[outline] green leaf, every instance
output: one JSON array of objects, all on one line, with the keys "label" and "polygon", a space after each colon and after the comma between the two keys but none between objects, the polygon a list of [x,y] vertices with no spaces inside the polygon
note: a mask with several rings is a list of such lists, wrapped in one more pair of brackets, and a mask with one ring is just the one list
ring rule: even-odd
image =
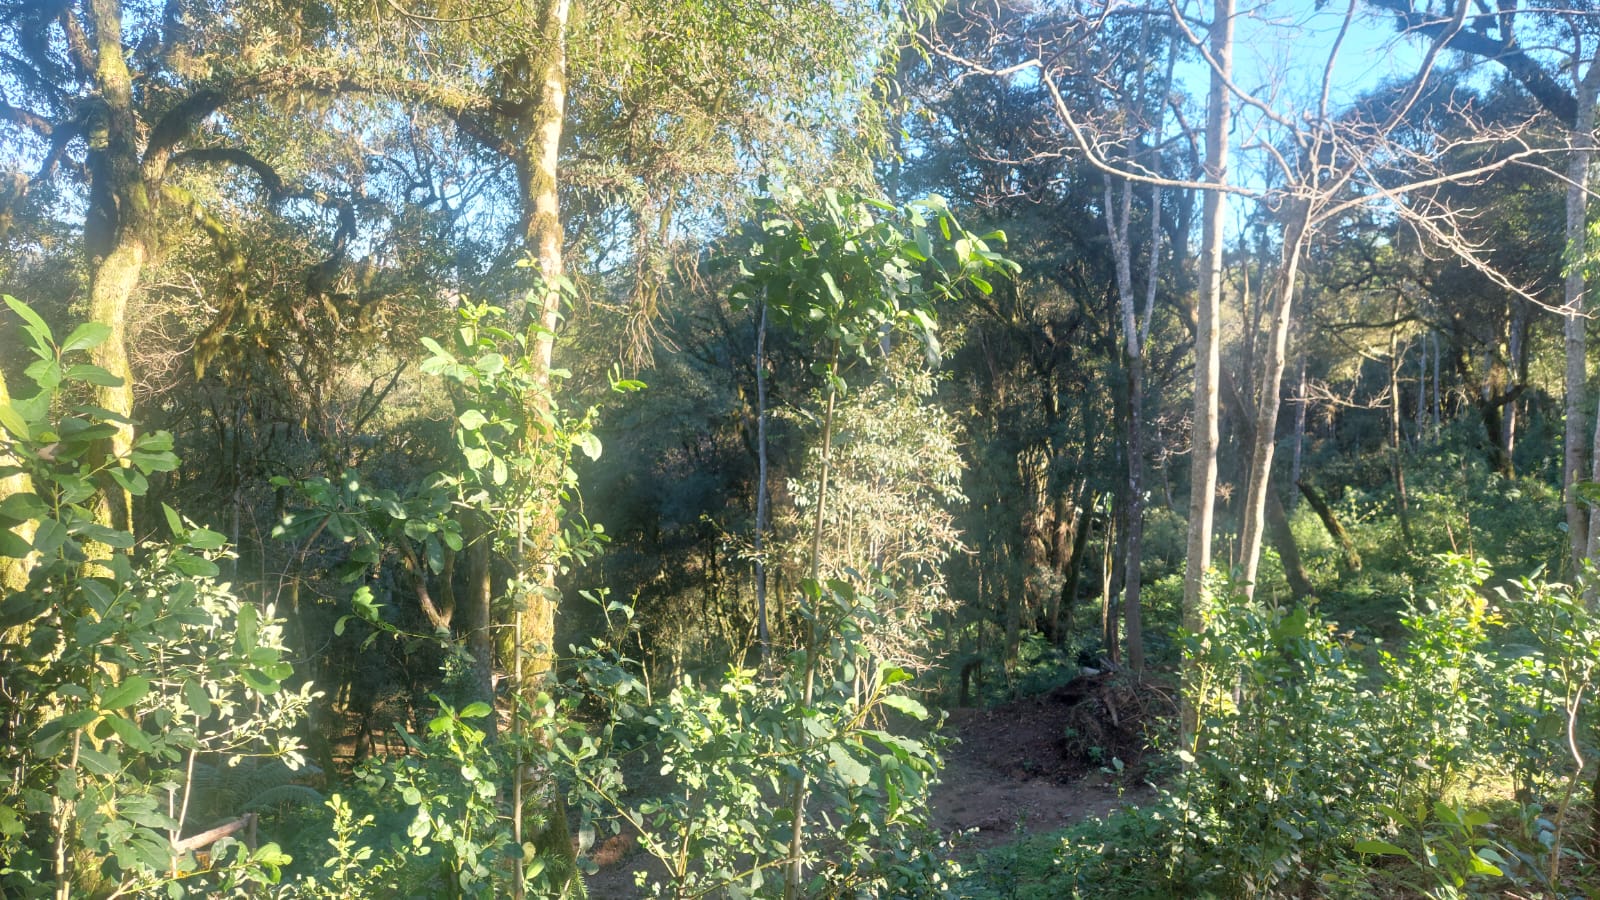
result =
[{"label": "green leaf", "polygon": [[4,295],[4,302],[47,341],[52,341],[53,337],[49,328],[43,319],[26,304],[9,295]]},{"label": "green leaf", "polygon": [[77,748],[78,762],[92,773],[107,778],[113,777],[119,774],[121,767],[120,761],[114,750],[107,752],[97,751],[85,743]]},{"label": "green leaf", "polygon": [[69,532],[88,540],[100,543],[113,548],[124,549],[134,546],[135,541],[134,536],[130,533],[91,522],[82,522],[69,528]]},{"label": "green leaf", "polygon": [[602,443],[596,435],[588,431],[584,431],[577,434],[573,440],[574,445],[586,456],[591,460],[598,460],[602,453]]},{"label": "green leaf", "polygon": [[129,460],[144,473],[173,471],[178,467],[179,461],[176,455],[170,451],[162,451],[152,452],[135,448],[129,453]]},{"label": "green leaf", "polygon": [[476,431],[482,428],[488,423],[488,418],[478,409],[467,409],[459,415],[457,420],[461,427],[469,431]]},{"label": "green leaf", "polygon": [[246,602],[241,605],[236,618],[235,637],[235,645],[241,653],[247,655],[257,647],[258,643],[259,612],[253,604]]},{"label": "green leaf", "polygon": [[493,711],[489,705],[481,701],[472,703],[460,711],[459,716],[464,719],[477,718],[483,718],[491,715]]},{"label": "green leaf", "polygon": [[162,502],[161,507],[170,530],[173,535],[180,538],[186,533],[186,529],[179,514],[170,506]]},{"label": "green leaf", "polygon": [[830,744],[827,749],[827,755],[833,767],[848,784],[858,786],[868,783],[871,779],[871,772],[869,768],[858,761],[853,757],[839,744]]},{"label": "green leaf", "polygon": [[0,804],[0,837],[11,838],[24,834],[25,829],[22,819],[12,807]]},{"label": "green leaf", "polygon": [[148,490],[149,482],[145,475],[135,469],[124,468],[119,466],[112,466],[107,471],[112,480],[125,490],[135,496],[143,496]]},{"label": "green leaf", "polygon": [[135,722],[118,715],[107,715],[104,720],[122,741],[126,745],[142,753],[151,753],[155,750],[149,738]]},{"label": "green leaf", "polygon": [[22,559],[28,556],[31,551],[31,544],[9,529],[0,527],[0,557],[15,559]]},{"label": "green leaf", "polygon": [[246,669],[241,671],[240,676],[247,686],[259,693],[266,694],[276,693],[280,688],[280,681],[267,673],[257,669]]},{"label": "green leaf", "polygon": [[202,718],[210,717],[212,710],[212,705],[205,687],[199,680],[192,679],[183,682],[182,689],[184,700],[189,709]]},{"label": "green leaf", "polygon": [[57,552],[69,537],[66,527],[55,518],[46,517],[40,519],[32,542],[33,549],[43,556],[49,557]]},{"label": "green leaf", "polygon": [[1480,857],[1479,855],[1474,854],[1467,857],[1471,871],[1475,874],[1493,876],[1499,876],[1503,875],[1502,869]]},{"label": "green leaf", "polygon": [[36,520],[49,514],[49,506],[35,492],[11,494],[0,501],[0,516],[20,521]]},{"label": "green leaf", "polygon": [[86,322],[76,327],[62,344],[60,350],[63,354],[77,350],[83,350],[90,349],[103,343],[112,333],[110,326],[100,322]]},{"label": "green leaf", "polygon": [[91,364],[75,364],[67,368],[65,375],[68,380],[88,383],[99,386],[112,387],[120,387],[123,383],[123,379],[98,366]]},{"label": "green leaf", "polygon": [[150,680],[142,676],[133,676],[107,691],[102,698],[100,704],[102,709],[112,710],[121,709],[136,703],[144,697],[150,690]]},{"label": "green leaf", "polygon": [[221,533],[204,528],[196,528],[189,533],[187,540],[188,546],[200,550],[218,550],[226,544],[226,538]]},{"label": "green leaf", "polygon": [[881,699],[882,704],[912,717],[920,721],[928,718],[928,712],[923,704],[907,696],[895,694],[888,694]]},{"label": "green leaf", "polygon": [[219,568],[211,561],[202,557],[180,551],[174,553],[170,560],[171,566],[182,574],[194,577],[213,578],[220,574]]},{"label": "green leaf", "polygon": [[31,432],[25,419],[10,403],[0,405],[0,427],[15,438],[22,440],[31,440]]}]

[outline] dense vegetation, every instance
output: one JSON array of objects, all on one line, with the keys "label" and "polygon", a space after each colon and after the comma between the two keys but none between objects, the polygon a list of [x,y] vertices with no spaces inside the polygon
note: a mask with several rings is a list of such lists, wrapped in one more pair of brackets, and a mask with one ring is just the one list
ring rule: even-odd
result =
[{"label": "dense vegetation", "polygon": [[[1600,419],[1585,289],[1600,276],[1589,184],[1600,81],[1600,18],[1586,5],[1363,0],[1346,6],[837,0],[274,2],[0,1],[0,896],[951,897],[1600,896]],[[1064,705],[1065,725],[1029,752],[1130,794],[1110,815],[1005,838],[940,829],[935,789],[968,739],[1027,703]]]}]

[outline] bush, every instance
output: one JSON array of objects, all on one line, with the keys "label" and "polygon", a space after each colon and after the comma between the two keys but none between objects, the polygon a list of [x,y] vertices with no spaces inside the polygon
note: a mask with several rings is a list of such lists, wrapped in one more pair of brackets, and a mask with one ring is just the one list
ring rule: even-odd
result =
[{"label": "bush", "polygon": [[[132,533],[103,524],[94,504],[106,489],[142,495],[152,473],[175,468],[170,434],[149,432],[118,453],[109,441],[125,421],[80,399],[90,386],[117,382],[107,371],[75,359],[108,336],[103,326],[83,325],[58,344],[42,319],[9,296],[5,302],[22,317],[37,360],[26,370],[38,391],[0,408],[0,478],[23,477],[18,489],[0,498],[0,558],[26,573],[26,586],[0,601],[0,682],[7,708],[0,758],[0,892],[17,896],[111,892],[143,894],[164,886],[169,896],[231,890],[245,884],[274,882],[287,858],[272,842],[253,848],[243,842],[255,820],[243,798],[236,806],[205,799],[201,776],[210,767],[267,755],[300,766],[299,747],[290,734],[312,698],[310,685],[291,692],[281,623],[216,580],[224,538],[166,511],[174,542],[138,541]],[[194,837],[220,824],[232,829],[221,840]]]}]

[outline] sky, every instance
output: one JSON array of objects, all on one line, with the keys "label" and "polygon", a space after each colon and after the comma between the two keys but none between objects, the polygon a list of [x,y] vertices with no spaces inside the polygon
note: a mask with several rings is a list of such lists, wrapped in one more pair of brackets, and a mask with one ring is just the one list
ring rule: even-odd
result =
[{"label": "sky", "polygon": [[[1291,92],[1287,101],[1314,98],[1320,87],[1323,71],[1348,8],[1348,2],[1329,2],[1319,11],[1312,0],[1271,0],[1264,2],[1240,0],[1235,29],[1235,81],[1247,89],[1269,94],[1273,84]],[[1397,36],[1389,15],[1374,12],[1358,0],[1357,12],[1340,47],[1334,70],[1332,103],[1337,109],[1386,79],[1414,74],[1425,52],[1421,41]]]}]

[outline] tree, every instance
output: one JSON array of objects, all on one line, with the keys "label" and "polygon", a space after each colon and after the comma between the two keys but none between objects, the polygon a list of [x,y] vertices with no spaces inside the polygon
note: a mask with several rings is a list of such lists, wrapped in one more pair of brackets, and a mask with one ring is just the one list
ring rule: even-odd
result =
[{"label": "tree", "polygon": [[[820,452],[813,499],[813,519],[806,594],[818,598],[822,589],[824,525],[827,521],[836,408],[845,386],[841,365],[855,359],[870,363],[880,346],[901,329],[936,349],[931,300],[954,295],[968,284],[982,293],[992,292],[991,273],[1009,274],[1016,266],[988,247],[987,240],[1004,240],[1003,233],[979,237],[961,229],[941,198],[930,198],[899,209],[878,199],[844,196],[826,188],[820,201],[806,201],[797,194],[765,200],[757,209],[758,240],[745,267],[749,274],[734,290],[744,304],[761,303],[778,325],[803,335],[803,342],[822,350],[813,364],[823,381]],[[791,786],[792,829],[784,896],[791,900],[803,892],[808,777],[802,773]],[[803,719],[809,717],[827,638],[817,627],[821,614],[812,611],[801,646],[804,656],[798,744],[805,745]]]},{"label": "tree", "polygon": [[[1393,13],[1397,29],[1435,41],[1463,53],[1496,63],[1567,128],[1568,160],[1565,176],[1566,234],[1569,256],[1576,257],[1587,240],[1589,177],[1594,147],[1595,109],[1600,90],[1600,34],[1596,33],[1591,11],[1579,6],[1525,9],[1515,2],[1498,4],[1494,10],[1478,9],[1465,1],[1446,4],[1443,9],[1419,8],[1413,0],[1369,0],[1375,7]],[[1587,285],[1582,268],[1569,266],[1563,286],[1566,403],[1563,484],[1571,559],[1576,571],[1597,552],[1593,533],[1600,524],[1596,511],[1585,517],[1575,488],[1597,443],[1585,430],[1587,391],[1586,318],[1583,311]],[[1567,44],[1552,58],[1542,60],[1526,39],[1529,26]],[[1571,89],[1561,84],[1559,75],[1564,70],[1571,76]],[[1600,477],[1599,458],[1590,477]]]}]

